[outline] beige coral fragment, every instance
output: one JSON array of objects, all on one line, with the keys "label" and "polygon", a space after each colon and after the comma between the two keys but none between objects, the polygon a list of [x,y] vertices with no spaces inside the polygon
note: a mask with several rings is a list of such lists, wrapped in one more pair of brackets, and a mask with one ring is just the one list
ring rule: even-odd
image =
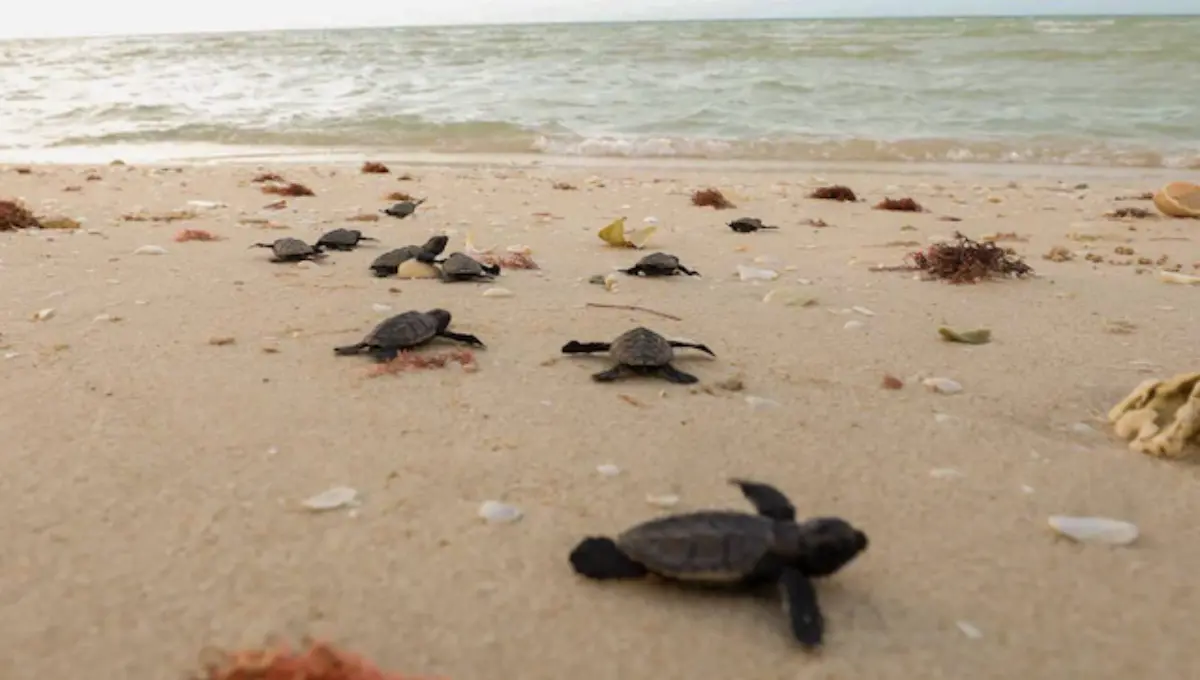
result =
[{"label": "beige coral fragment", "polygon": [[1130,449],[1149,455],[1170,458],[1182,458],[1188,453],[1187,444],[1196,442],[1200,430],[1200,373],[1179,374],[1168,380],[1145,380],[1128,396],[1110,410],[1108,417],[1118,435],[1130,441]]}]

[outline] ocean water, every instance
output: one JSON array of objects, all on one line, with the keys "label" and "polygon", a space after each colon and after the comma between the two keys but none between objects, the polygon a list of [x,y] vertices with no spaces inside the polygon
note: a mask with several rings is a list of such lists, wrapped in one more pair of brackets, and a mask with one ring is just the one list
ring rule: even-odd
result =
[{"label": "ocean water", "polygon": [[9,157],[85,147],[167,146],[212,149],[360,149],[415,152],[740,159],[1068,164],[1200,168],[1200,17],[1099,18],[1023,18],[713,22],[413,28],[0,42],[0,154]]}]

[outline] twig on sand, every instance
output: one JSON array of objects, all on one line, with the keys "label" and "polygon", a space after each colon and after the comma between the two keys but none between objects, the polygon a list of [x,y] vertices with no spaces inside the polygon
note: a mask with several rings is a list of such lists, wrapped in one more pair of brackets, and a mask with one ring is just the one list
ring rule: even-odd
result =
[{"label": "twig on sand", "polygon": [[920,269],[914,266],[905,264],[897,265],[888,265],[878,264],[870,267],[868,271],[877,272],[913,271],[917,271]]},{"label": "twig on sand", "polygon": [[611,304],[603,303],[587,302],[585,306],[589,307],[626,310],[631,311],[639,311],[648,313],[665,318],[678,321],[683,321],[680,317],[669,314],[644,307],[633,305]]}]

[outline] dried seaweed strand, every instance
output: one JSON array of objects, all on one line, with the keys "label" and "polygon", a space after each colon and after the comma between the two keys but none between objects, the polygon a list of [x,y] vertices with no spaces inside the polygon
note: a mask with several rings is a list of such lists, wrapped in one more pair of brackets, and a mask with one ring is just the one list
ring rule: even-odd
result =
[{"label": "dried seaweed strand", "polygon": [[590,307],[625,310],[630,311],[639,311],[644,312],[665,318],[682,322],[682,318],[670,314],[639,306],[633,305],[612,304],[588,302],[585,306]]}]

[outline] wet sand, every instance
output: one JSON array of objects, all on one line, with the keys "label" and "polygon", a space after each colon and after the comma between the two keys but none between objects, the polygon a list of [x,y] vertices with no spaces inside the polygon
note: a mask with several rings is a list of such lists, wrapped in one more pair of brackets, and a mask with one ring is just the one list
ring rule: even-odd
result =
[{"label": "wet sand", "polygon": [[[1162,283],[1149,267],[1089,262],[1088,252],[1118,261],[1166,255],[1193,274],[1200,223],[1168,219],[1110,221],[1103,211],[1150,202],[1113,200],[1161,185],[1132,175],[1088,182],[952,174],[865,172],[810,175],[715,169],[400,167],[387,175],[361,175],[356,165],[265,166],[317,191],[270,211],[248,164],[181,168],[35,166],[29,175],[0,168],[0,199],[20,197],[39,214],[80,218],[81,230],[0,233],[2,400],[0,623],[0,677],[174,678],[191,667],[203,645],[255,645],[271,634],[328,636],[392,669],[464,680],[592,678],[1182,678],[1200,675],[1200,593],[1193,584],[1200,555],[1198,468],[1137,455],[1110,434],[1102,415],[1143,379],[1196,370],[1197,288]],[[802,513],[842,515],[869,532],[871,549],[819,589],[828,623],[827,648],[811,659],[791,645],[776,601],[696,595],[648,585],[585,583],[570,571],[566,553],[584,535],[611,533],[660,513],[646,495],[678,494],[679,508],[748,507],[725,479],[733,475],[769,481],[791,495]],[[370,361],[332,355],[391,313],[436,307],[454,312],[453,329],[483,338],[475,372],[448,368],[369,378]],[[505,271],[494,285],[375,279],[366,267],[378,253],[446,231],[457,251],[470,230],[477,246],[528,245],[541,271]],[[958,287],[871,268],[958,230],[972,237],[1011,231],[1036,277]],[[702,379],[698,389],[648,379],[596,385],[587,376],[608,366],[604,358],[560,358],[566,340],[608,340],[637,324],[709,344],[717,359],[684,352],[676,365]],[[613,293],[586,280],[637,260],[640,253],[604,247],[595,232],[621,214],[636,228],[650,215],[662,224],[646,251],[667,250],[704,276],[621,280]],[[316,265],[273,264],[252,243],[287,236],[309,239],[338,226],[355,226],[382,240]],[[1045,521],[1052,514],[1099,515],[1136,522],[1143,537],[1125,548],[1073,544],[1052,535]],[[391,190],[430,197],[412,220],[349,223],[347,217],[384,208]],[[340,484],[362,491],[362,507],[316,514],[301,509],[303,499]],[[939,340],[939,325],[992,328],[992,343],[972,347]],[[804,199],[811,187],[834,182],[851,186],[868,202],[844,204]],[[511,502],[525,514],[514,524],[485,524],[476,513],[485,500]],[[719,186],[739,207],[719,212],[689,205],[692,189]],[[912,196],[932,212],[912,215],[870,209],[883,196]],[[169,224],[121,221],[122,213],[189,210],[197,216]],[[722,223],[747,214],[782,227],[774,233],[734,234]],[[785,287],[816,299],[810,307],[763,303],[766,292]],[[780,270],[774,283],[739,282],[738,264]],[[932,375],[959,381],[962,394],[934,395],[919,383]],[[183,228],[209,230],[223,241],[175,243]],[[588,302],[643,306],[680,318],[585,306]],[[1060,264],[1040,257],[1058,244],[1078,255]],[[901,391],[880,389],[885,373],[906,381]],[[483,297],[491,285],[511,290],[512,298]],[[162,255],[133,255],[146,244],[166,248]],[[622,469],[614,478],[596,472],[605,463]],[[716,386],[738,375],[741,392]],[[752,409],[749,395],[778,405]]]}]

